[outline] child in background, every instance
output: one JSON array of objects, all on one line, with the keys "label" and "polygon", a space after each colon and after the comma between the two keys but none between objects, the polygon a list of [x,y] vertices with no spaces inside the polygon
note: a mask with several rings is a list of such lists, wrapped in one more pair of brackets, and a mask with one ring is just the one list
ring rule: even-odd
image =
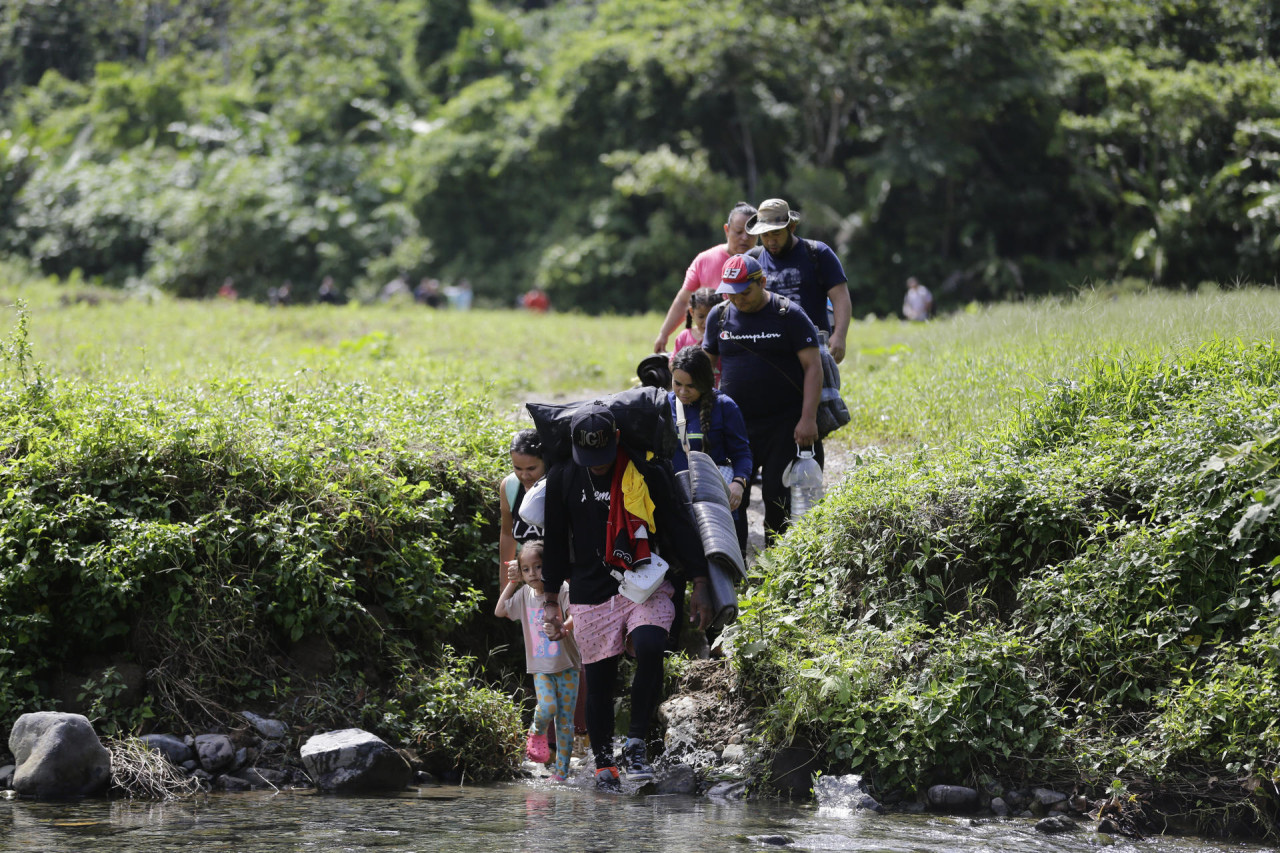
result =
[{"label": "child in background", "polygon": [[[548,640],[543,630],[544,621],[542,567],[543,544],[541,540],[529,540],[521,546],[517,565],[510,566],[508,579],[495,608],[495,616],[521,622],[527,670],[534,677],[537,705],[526,744],[526,752],[531,761],[544,764],[551,756],[545,732],[550,721],[555,720],[557,746],[553,781],[563,782],[569,774],[573,740],[573,718],[579,687],[580,656],[572,635],[572,615],[565,615],[565,637],[557,641]],[[561,614],[569,613],[568,588],[566,583],[559,592]]]},{"label": "child in background", "polygon": [[691,295],[686,320],[686,328],[677,335],[673,348],[673,355],[685,347],[692,345],[700,345],[704,334],[706,317],[711,309],[722,299],[713,288],[700,288]]}]

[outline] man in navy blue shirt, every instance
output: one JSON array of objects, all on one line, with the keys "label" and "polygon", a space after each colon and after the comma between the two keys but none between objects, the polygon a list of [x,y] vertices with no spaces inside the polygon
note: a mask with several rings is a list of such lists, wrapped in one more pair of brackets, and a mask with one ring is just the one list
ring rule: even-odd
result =
[{"label": "man in navy blue shirt", "polygon": [[[818,329],[828,333],[830,352],[837,363],[842,362],[846,351],[846,338],[851,316],[851,300],[842,264],[832,249],[825,243],[796,237],[795,232],[799,216],[785,200],[776,198],[763,201],[756,214],[747,221],[747,235],[759,236],[764,250],[758,255],[770,291],[784,295],[801,306],[804,312]],[[827,303],[830,299],[833,318],[828,318]]]},{"label": "man in navy blue shirt", "polygon": [[[789,299],[766,289],[767,278],[759,261],[748,255],[735,255],[726,262],[718,292],[727,296],[727,301],[713,308],[706,320],[703,346],[721,370],[721,390],[736,402],[744,418],[754,465],[760,469],[766,544],[785,530],[790,514],[790,493],[782,483],[783,470],[796,455],[798,447],[813,447],[820,465],[823,459],[816,418],[823,380],[817,330],[805,312]],[[739,506],[743,516],[750,501],[749,489]]]}]

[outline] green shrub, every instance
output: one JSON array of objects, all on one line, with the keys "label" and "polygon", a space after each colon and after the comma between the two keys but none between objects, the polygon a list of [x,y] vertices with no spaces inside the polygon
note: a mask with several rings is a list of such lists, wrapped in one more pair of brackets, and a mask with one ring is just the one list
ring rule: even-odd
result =
[{"label": "green shrub", "polygon": [[[1274,642],[1280,527],[1270,513],[1271,437],[1280,434],[1280,353],[1270,344],[1209,343],[1173,356],[1100,359],[1076,381],[1054,383],[1041,399],[979,446],[945,456],[866,460],[760,564],[760,588],[747,600],[736,637],[747,682],[770,709],[770,735],[777,744],[798,737],[824,748],[836,765],[869,769],[881,787],[917,789],[935,782],[975,780],[985,773],[1020,779],[1106,782],[1114,776],[1157,779],[1189,766],[1207,775],[1244,773],[1275,781],[1280,761],[1272,713],[1264,711],[1280,677]],[[1240,436],[1261,437],[1241,452]]]},{"label": "green shrub", "polygon": [[0,697],[0,722],[48,701],[44,685],[62,667],[92,654],[135,658],[147,668],[159,711],[172,717],[200,716],[219,703],[278,703],[313,689],[290,659],[292,644],[316,635],[339,650],[332,677],[380,680],[389,664],[380,657],[389,643],[410,643],[429,662],[445,640],[466,633],[492,577],[493,490],[507,429],[490,414],[488,402],[448,386],[375,393],[366,386],[318,379],[303,391],[294,383],[236,381],[158,396],[131,384],[54,385],[43,378],[19,343],[6,348],[10,379],[0,386],[4,490],[0,494],[0,620],[8,627],[0,641],[0,665],[7,675]]}]

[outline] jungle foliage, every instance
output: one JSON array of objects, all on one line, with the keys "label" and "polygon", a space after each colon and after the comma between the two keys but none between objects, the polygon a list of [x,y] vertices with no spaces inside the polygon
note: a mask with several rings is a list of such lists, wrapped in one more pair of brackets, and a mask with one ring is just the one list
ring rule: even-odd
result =
[{"label": "jungle foliage", "polygon": [[503,0],[200,0],[15,0],[0,10],[0,203],[0,251],[34,260],[43,272],[195,296],[210,295],[228,275],[255,298],[287,279],[306,298],[326,274],[366,297],[397,273],[470,279],[480,299],[503,305],[534,283],[545,287],[557,306],[592,312],[635,312],[664,306],[692,255],[719,238],[719,221],[735,200],[782,195],[805,213],[804,232],[835,245],[847,265],[858,313],[893,310],[908,273],[933,285],[943,304],[1061,291],[1082,282],[1130,275],[1173,286],[1212,281],[1271,283],[1280,234],[1280,100],[1274,86],[1280,19],[1269,0],[1122,0],[798,2],[633,0],[512,4]]},{"label": "jungle foliage", "polygon": [[915,791],[934,783],[1052,780],[1087,790],[1176,793],[1208,828],[1271,832],[1280,784],[1280,725],[1270,709],[1280,698],[1280,485],[1276,477],[1280,431],[1280,356],[1273,344],[1218,341],[1170,353],[1131,351],[1097,358],[1072,379],[1048,383],[1004,428],[970,448],[939,455],[867,456],[790,536],[760,562],[753,593],[732,639],[746,687],[762,696],[773,741],[811,743],[837,767],[867,772],[881,791]]},{"label": "jungle foliage", "polygon": [[[0,617],[0,729],[24,711],[59,709],[58,679],[102,673],[83,688],[98,726],[110,733],[131,734],[159,725],[183,731],[228,723],[244,707],[268,709],[311,727],[359,725],[419,750],[430,767],[478,780],[508,775],[517,764],[522,730],[518,706],[478,675],[475,661],[451,650],[492,646],[474,619],[493,572],[492,486],[507,434],[482,397],[444,385],[396,392],[317,376],[305,381],[276,382],[257,377],[217,379],[159,394],[132,381],[76,384],[57,380],[33,357],[23,314],[4,347],[5,381],[1,384]],[[140,665],[146,675],[145,695],[128,695],[118,678],[117,662]]]}]

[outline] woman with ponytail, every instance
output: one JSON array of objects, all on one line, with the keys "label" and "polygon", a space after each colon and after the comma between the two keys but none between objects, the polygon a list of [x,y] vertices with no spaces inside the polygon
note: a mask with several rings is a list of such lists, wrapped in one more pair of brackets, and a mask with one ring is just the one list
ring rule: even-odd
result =
[{"label": "woman with ponytail", "polygon": [[[737,512],[752,473],[752,457],[744,421],[737,403],[714,387],[714,376],[710,356],[699,346],[689,346],[678,351],[672,358],[672,389],[668,397],[674,419],[678,419],[677,405],[683,406],[690,449],[707,453],[724,472],[730,493],[730,506],[733,511],[740,547],[746,552],[746,517]],[[673,468],[678,473],[689,466],[683,447],[677,447],[672,460]]]}]

